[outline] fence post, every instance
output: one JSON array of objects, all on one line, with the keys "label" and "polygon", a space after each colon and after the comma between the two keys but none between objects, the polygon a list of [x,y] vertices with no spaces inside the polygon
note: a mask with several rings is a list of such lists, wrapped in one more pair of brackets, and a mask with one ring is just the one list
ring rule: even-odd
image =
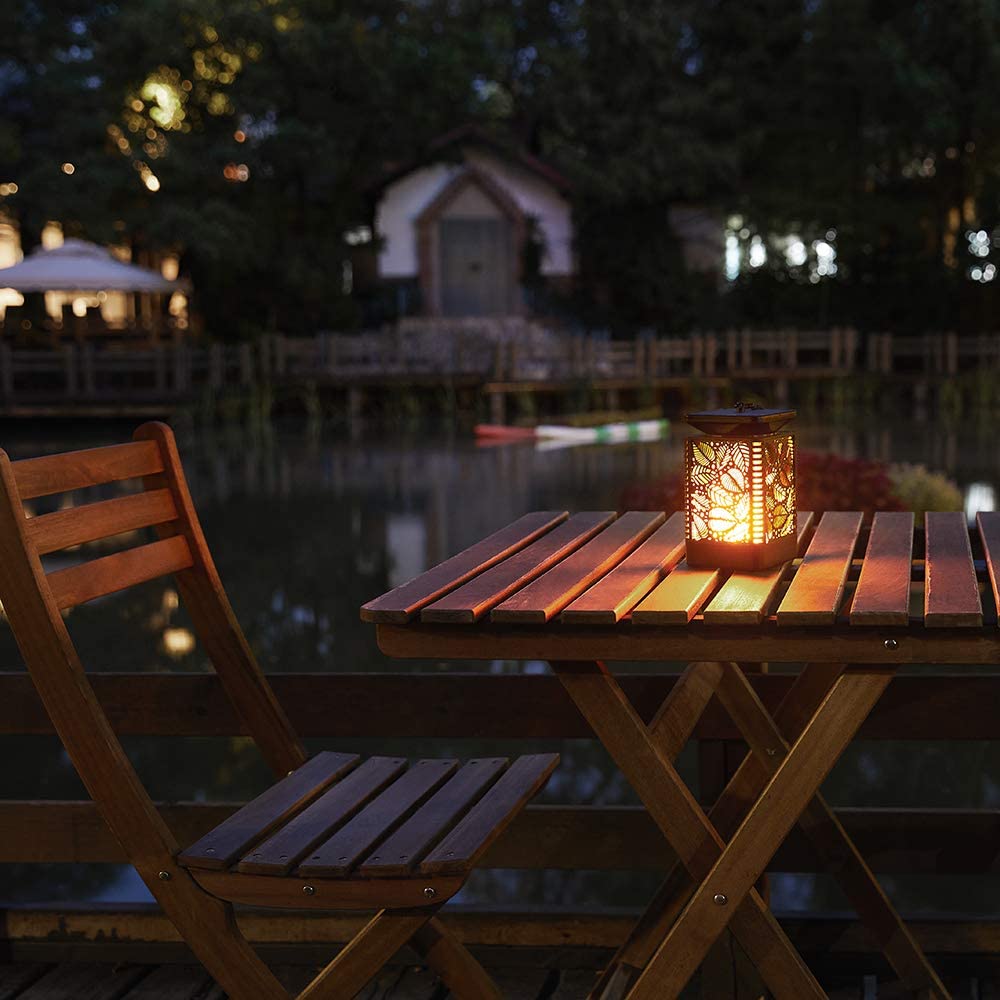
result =
[{"label": "fence post", "polygon": [[186,360],[187,347],[183,342],[177,341],[173,347],[174,386],[176,394],[181,395],[186,391],[188,382],[188,374]]},{"label": "fence post", "polygon": [[745,329],[740,332],[741,348],[741,365],[744,370],[750,369],[752,365],[752,349],[751,332]]},{"label": "fence post", "polygon": [[165,396],[167,388],[167,374],[166,359],[163,344],[158,342],[153,346],[155,370],[155,386],[157,393]]},{"label": "fence post", "polygon": [[81,347],[81,352],[83,391],[85,396],[92,397],[96,395],[95,363],[94,356],[94,348],[92,344],[86,343]]},{"label": "fence post", "polygon": [[66,394],[71,398],[75,396],[78,388],[77,381],[76,351],[72,344],[67,344],[62,349],[64,366]]},{"label": "fence post", "polygon": [[950,375],[957,375],[959,366],[958,347],[958,335],[953,330],[946,334],[945,340],[946,360],[946,372]]},{"label": "fence post", "polygon": [[12,354],[10,346],[6,343],[0,343],[0,393],[8,402],[12,400],[14,395],[13,384],[13,369]]},{"label": "fence post", "polygon": [[706,375],[712,376],[716,373],[717,338],[714,333],[708,333],[705,337],[705,354],[704,358],[705,370]]},{"label": "fence post", "polygon": [[785,366],[793,370],[797,368],[798,356],[798,340],[797,331],[793,329],[787,332],[786,336],[785,351]]},{"label": "fence post", "polygon": [[252,349],[250,343],[243,343],[239,345],[238,358],[239,356],[240,383],[242,387],[247,387],[251,385],[253,381]]},{"label": "fence post", "polygon": [[222,389],[224,377],[223,368],[224,363],[222,349],[222,345],[217,342],[213,342],[209,347],[208,352],[209,374],[209,385],[212,391],[217,392]]},{"label": "fence post", "polygon": [[287,344],[285,335],[282,333],[277,333],[273,335],[272,341],[274,348],[274,374],[279,377],[285,376],[287,369]]},{"label": "fence post", "polygon": [[692,376],[700,376],[704,374],[704,347],[701,335],[697,334],[692,334],[690,339],[691,349]]}]

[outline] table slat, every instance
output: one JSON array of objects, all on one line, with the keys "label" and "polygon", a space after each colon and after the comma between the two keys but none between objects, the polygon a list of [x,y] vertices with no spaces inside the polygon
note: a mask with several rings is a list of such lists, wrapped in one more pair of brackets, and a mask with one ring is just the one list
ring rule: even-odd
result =
[{"label": "table slat", "polygon": [[924,603],[924,625],[928,627],[965,627],[982,625],[982,608],[965,515],[963,512],[926,512],[925,517],[925,541],[926,549]]},{"label": "table slat", "polygon": [[614,520],[615,515],[612,511],[580,512],[537,540],[422,610],[421,621],[441,623],[473,623],[496,605],[527,584],[585,543]]},{"label": "table slat", "polygon": [[612,625],[620,620],[683,558],[685,545],[683,512],[675,512],[644,542],[615,568],[574,601],[562,612],[561,619],[568,624],[589,624]]},{"label": "table slat", "polygon": [[850,625],[907,625],[909,620],[910,590],[914,524],[913,512],[877,512],[874,516],[868,544],[850,612]]},{"label": "table slat", "polygon": [[574,553],[494,609],[490,616],[494,622],[545,624],[569,603],[616,565],[646,539],[665,519],[664,512],[645,512],[633,511],[625,514]]},{"label": "table slat", "polygon": [[404,623],[415,613],[452,589],[461,585],[479,573],[523,549],[567,519],[568,511],[541,511],[529,513],[484,539],[389,592],[365,604],[361,610],[362,621],[378,623]]},{"label": "table slat", "polygon": [[[981,540],[996,606],[1000,610],[1000,590],[998,590],[998,573],[1000,573],[1000,513],[991,511],[977,513],[977,527]],[[1000,625],[1000,611],[998,611],[998,620],[996,624]]]},{"label": "table slat", "polygon": [[632,611],[631,620],[635,625],[663,625],[686,624],[695,616],[714,591],[722,576],[720,569],[687,567],[685,559]]},{"label": "table slat", "polygon": [[[777,566],[759,571],[732,573],[704,611],[705,623],[730,625],[749,624],[759,624],[765,617],[776,592],[789,565],[787,561]],[[812,524],[814,516],[812,512],[798,511],[797,516],[797,552],[801,552],[806,535]]]},{"label": "table slat", "polygon": [[777,625],[831,625],[835,623],[850,567],[853,551],[862,523],[862,514],[858,512],[827,512],[823,516],[805,555],[777,611]]}]

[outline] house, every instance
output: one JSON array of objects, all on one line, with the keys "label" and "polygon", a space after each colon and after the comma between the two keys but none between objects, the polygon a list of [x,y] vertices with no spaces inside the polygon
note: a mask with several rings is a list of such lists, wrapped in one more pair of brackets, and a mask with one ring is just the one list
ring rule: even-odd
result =
[{"label": "house", "polygon": [[529,286],[568,287],[575,273],[571,206],[567,197],[569,183],[556,169],[523,151],[511,151],[473,125],[456,130],[434,142],[421,161],[401,166],[382,179],[375,192],[374,220],[377,243],[376,276],[380,285],[395,287],[398,313],[434,316],[516,316],[529,311]]}]

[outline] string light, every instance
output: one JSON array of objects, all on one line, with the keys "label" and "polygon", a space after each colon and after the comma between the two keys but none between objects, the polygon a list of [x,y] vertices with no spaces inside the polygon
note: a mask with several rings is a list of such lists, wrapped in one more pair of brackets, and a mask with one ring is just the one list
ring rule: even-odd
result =
[{"label": "string light", "polygon": [[73,163],[69,162],[64,162],[61,166],[62,172],[67,175],[71,175],[75,173],[75,167]]}]

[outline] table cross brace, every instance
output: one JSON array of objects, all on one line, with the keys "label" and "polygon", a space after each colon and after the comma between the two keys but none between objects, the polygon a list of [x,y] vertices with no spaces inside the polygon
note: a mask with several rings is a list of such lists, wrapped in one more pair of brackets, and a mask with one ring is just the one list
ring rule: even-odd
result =
[{"label": "table cross brace", "polygon": [[[826,996],[753,886],[791,827],[798,821],[835,873],[901,978],[913,989],[942,1000],[949,996],[833,813],[818,795],[818,788],[892,678],[892,667],[849,671],[842,665],[820,664],[805,667],[772,719],[737,664],[691,663],[648,727],[641,721],[612,675],[597,661],[552,663],[564,686],[644,802],[680,859],[590,996],[604,1000],[661,998],[678,994],[727,925],[755,965],[772,993],[779,999]],[[690,737],[713,693],[717,695],[752,749],[707,817],[671,764]]]}]

